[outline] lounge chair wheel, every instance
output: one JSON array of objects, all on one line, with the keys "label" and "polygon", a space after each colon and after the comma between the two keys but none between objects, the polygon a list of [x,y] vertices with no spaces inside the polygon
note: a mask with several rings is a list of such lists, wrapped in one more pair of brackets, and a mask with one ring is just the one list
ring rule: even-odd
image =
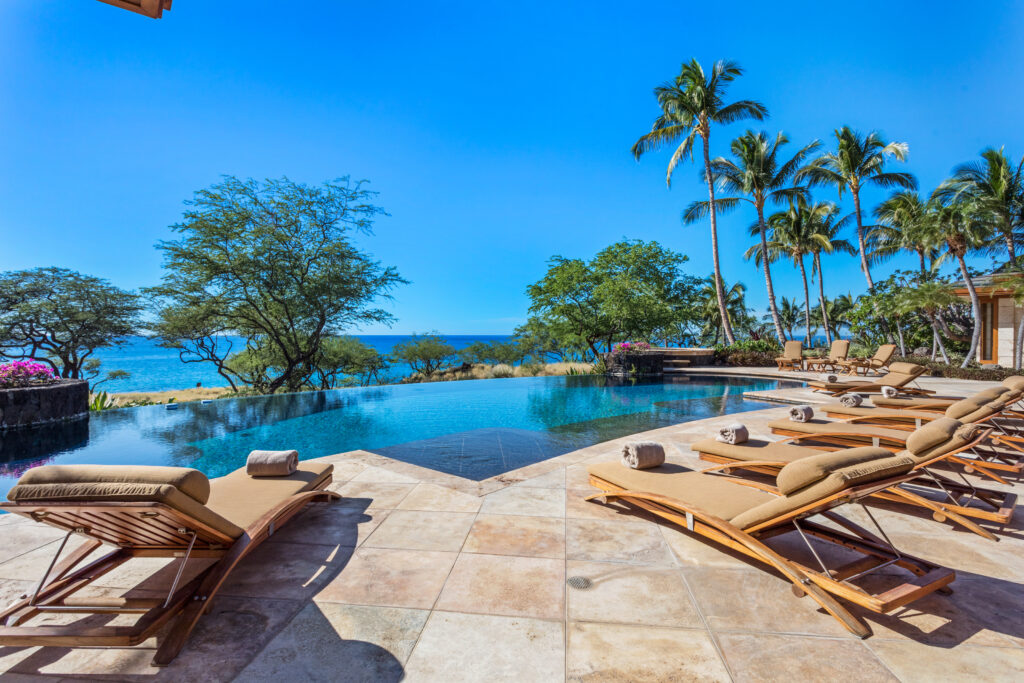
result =
[{"label": "lounge chair wheel", "polygon": [[791,590],[795,597],[800,598],[804,597],[808,594],[805,591],[795,584],[791,586]]},{"label": "lounge chair wheel", "polygon": [[972,473],[975,471],[974,467],[968,465],[964,467],[964,471],[967,473]]},{"label": "lounge chair wheel", "polygon": [[942,522],[946,521],[947,517],[943,514],[937,511],[936,511],[931,514],[933,519],[938,522]]},{"label": "lounge chair wheel", "polygon": [[945,595],[950,595],[954,592],[952,588],[948,586],[940,587],[936,592]]}]

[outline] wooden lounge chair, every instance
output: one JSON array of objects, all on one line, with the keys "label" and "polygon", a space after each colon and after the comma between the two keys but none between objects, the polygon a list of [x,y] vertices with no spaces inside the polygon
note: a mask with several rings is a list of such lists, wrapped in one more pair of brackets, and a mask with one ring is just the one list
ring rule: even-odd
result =
[{"label": "wooden lounge chair", "polygon": [[[883,396],[873,397],[871,403],[877,407],[892,408],[908,408],[932,410],[943,410],[951,404],[961,400],[966,397],[934,396],[918,397],[901,396],[889,398]],[[972,395],[976,397],[984,395],[989,397],[993,400],[1000,398],[1007,389],[1021,392],[1024,397],[1024,376],[1018,375],[1005,378],[998,387],[983,390]]]},{"label": "wooden lounge chair", "polygon": [[925,374],[926,370],[924,366],[912,363],[901,362],[892,364],[887,374],[875,380],[860,379],[833,382],[823,381],[808,381],[807,383],[813,390],[839,396],[848,393],[873,394],[881,393],[883,387],[891,387],[906,395],[923,396],[935,393],[934,391],[912,386],[909,384]]},{"label": "wooden lounge chair", "polygon": [[987,390],[949,404],[923,402],[913,409],[898,409],[870,406],[847,406],[837,402],[820,406],[827,416],[842,420],[862,417],[865,421],[877,424],[914,425],[915,427],[943,416],[968,422],[975,422],[981,419],[991,420],[1006,411],[1008,407],[1019,401],[1024,394],[1002,387],[992,390]]},{"label": "wooden lounge chair", "polygon": [[[841,421],[832,421],[816,418],[803,422],[797,422],[787,419],[770,421],[768,425],[773,434],[790,437],[803,437],[816,444],[837,448],[864,446],[882,447],[895,453],[905,449],[908,437],[915,428],[913,424],[877,424],[870,418],[859,417]],[[1001,434],[989,434],[983,444],[970,448],[970,454],[975,457],[958,456],[955,460],[964,466],[968,473],[975,472],[1003,484],[1010,484],[999,472],[1017,474],[1024,472],[1024,464],[1020,457],[1021,451],[1014,447],[1012,451],[998,450],[1013,441]],[[1001,404],[987,404],[959,419],[962,423],[987,424],[1001,411]]]},{"label": "wooden lounge chair", "polygon": [[[919,477],[890,489],[874,493],[874,497],[930,510],[937,521],[950,521],[986,538],[995,539],[994,535],[964,518],[973,518],[1004,525],[1011,521],[1017,498],[1013,493],[977,488],[961,476],[957,479],[931,469],[934,464],[956,463],[959,455],[977,445],[987,437],[992,429],[975,425],[965,425],[951,418],[942,418],[917,429],[907,438],[907,448],[898,454],[910,456],[914,461],[913,470],[919,473]],[[703,460],[721,464],[723,470],[740,469],[775,476],[786,464],[828,451],[800,444],[804,437],[795,437],[779,441],[750,440],[740,444],[727,444],[711,438],[692,443],[691,448]],[[889,454],[887,450],[879,448],[879,454]]]},{"label": "wooden lounge chair", "polygon": [[[243,469],[211,481],[195,469],[170,467],[70,465],[37,467],[23,475],[0,508],[67,531],[54,559],[32,595],[1,612],[0,645],[16,647],[48,646],[73,647],[137,645],[174,620],[151,662],[158,667],[169,664],[185,644],[195,625],[235,566],[312,500],[331,500],[340,496],[324,489],[332,482],[333,465],[303,461],[296,472],[289,476],[252,478]],[[148,557],[181,558],[179,570],[165,598],[78,598],[75,594],[129,559]],[[37,615],[57,612],[112,615],[139,614],[132,626],[24,625]],[[186,585],[178,586],[185,566],[191,560],[211,563]],[[58,563],[71,534],[86,536],[87,540]],[[115,547],[107,555],[85,563],[88,557],[105,543]]]},{"label": "wooden lounge chair", "polygon": [[857,374],[861,372],[866,375],[871,371],[877,372],[887,367],[894,356],[897,348],[895,344],[884,344],[879,347],[874,355],[870,358],[854,358],[836,363],[844,373],[851,374]]},{"label": "wooden lounge chair", "polygon": [[779,370],[799,370],[803,369],[803,346],[801,341],[787,341],[784,346],[783,355],[775,359]]},{"label": "wooden lounge chair", "polygon": [[[708,473],[690,471],[668,464],[650,470],[633,470],[615,462],[589,466],[590,484],[603,491],[586,499],[620,499],[651,512],[705,538],[742,553],[774,569],[791,582],[796,595],[808,595],[850,631],[863,638],[871,634],[866,622],[849,612],[835,597],[850,601],[876,613],[888,613],[947,586],[955,577],[953,570],[899,552],[880,534],[873,533],[838,515],[833,508],[850,503],[914,478],[911,458],[899,455],[879,458],[875,449],[855,449],[837,453],[823,453],[789,464],[779,472],[776,486]],[[864,556],[838,567],[812,566],[784,556],[765,543],[771,537],[794,530],[810,545],[808,536],[852,550]],[[913,573],[915,577],[885,576],[898,584],[878,594],[856,584],[856,579],[894,565]],[[828,527],[808,518],[819,514],[841,528]],[[815,559],[821,556],[811,547]]]},{"label": "wooden lounge chair", "polygon": [[826,371],[831,370],[836,372],[839,368],[838,363],[847,359],[850,345],[850,341],[846,340],[836,339],[831,345],[829,354],[827,358],[811,358],[806,360],[806,369],[809,371]]}]

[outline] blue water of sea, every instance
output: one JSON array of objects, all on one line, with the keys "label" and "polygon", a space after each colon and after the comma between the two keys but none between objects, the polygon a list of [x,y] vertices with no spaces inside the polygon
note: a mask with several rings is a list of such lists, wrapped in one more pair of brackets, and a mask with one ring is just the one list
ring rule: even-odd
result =
[{"label": "blue water of sea", "polygon": [[764,408],[772,404],[745,398],[743,392],[799,385],[775,380],[717,376],[670,377],[664,380],[644,381],[588,376],[515,378],[370,387],[187,403],[172,411],[161,405],[103,411],[86,420],[0,433],[0,497],[30,467],[49,463],[167,465],[194,467],[215,478],[244,465],[248,453],[255,449],[297,449],[303,459],[361,449],[463,477],[479,480],[593,444],[644,431],[701,418]]},{"label": "blue water of sea", "polygon": [[[183,362],[175,350],[161,347],[154,339],[138,336],[128,338],[124,345],[97,350],[94,356],[102,362],[101,375],[113,370],[123,370],[131,373],[129,378],[104,382],[99,388],[109,392],[148,392],[191,388],[201,384],[205,387],[227,387],[227,381],[218,374],[213,364],[208,362]],[[384,354],[389,353],[395,345],[411,338],[405,335],[356,335],[360,340]],[[446,335],[445,339],[458,351],[476,341],[492,342],[509,340],[508,335]],[[394,380],[411,374],[412,370],[406,364],[394,364],[389,373],[389,377]],[[238,349],[244,348],[244,341],[240,338],[228,337]]]}]

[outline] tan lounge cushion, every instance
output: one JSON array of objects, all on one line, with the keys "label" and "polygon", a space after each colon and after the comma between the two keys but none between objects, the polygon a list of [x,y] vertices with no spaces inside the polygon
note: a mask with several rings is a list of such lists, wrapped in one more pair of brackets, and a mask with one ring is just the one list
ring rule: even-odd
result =
[{"label": "tan lounge cushion", "polygon": [[680,466],[669,463],[648,470],[634,470],[615,462],[594,464],[587,469],[590,474],[629,491],[657,494],[687,504],[713,516],[727,520],[747,510],[758,506],[775,498],[773,494],[736,483],[728,478],[688,470]]},{"label": "tan lounge cushion", "polygon": [[[905,455],[891,455],[887,457],[874,459],[838,469],[819,481],[787,495],[778,497],[739,514],[730,520],[735,526],[745,529],[764,523],[797,510],[814,504],[849,488],[897,476],[909,472],[913,465],[913,459]],[[830,507],[833,503],[822,507]]]},{"label": "tan lounge cushion", "polygon": [[889,398],[880,395],[871,397],[872,404],[877,407],[891,409],[912,409],[920,405],[927,405],[932,409],[941,409],[962,399],[958,397],[953,397],[945,396],[941,397],[931,396],[901,396]]},{"label": "tan lounge cushion", "polygon": [[1024,391],[1024,376],[1018,375],[1005,378],[1002,382],[1002,385],[1016,391]]},{"label": "tan lounge cushion", "polygon": [[799,459],[783,467],[777,476],[776,485],[780,492],[787,495],[818,482],[838,470],[863,463],[890,457],[891,453],[885,449],[873,447],[858,447],[832,452],[819,453]]},{"label": "tan lounge cushion", "polygon": [[38,486],[65,487],[69,496],[80,497],[91,487],[104,491],[105,496],[114,496],[119,489],[126,495],[137,496],[139,491],[154,487],[170,486],[201,504],[205,504],[210,497],[210,482],[204,474],[192,468],[155,466],[84,465],[46,465],[30,469],[21,477],[8,497],[15,502],[19,493],[16,489],[23,486]]},{"label": "tan lounge cushion", "polygon": [[961,420],[965,416],[977,411],[980,407],[988,403],[991,399],[976,396],[972,396],[951,404],[946,409],[944,413],[946,417],[954,419]]},{"label": "tan lounge cushion", "polygon": [[789,462],[822,452],[826,452],[803,446],[787,443],[782,443],[755,439],[751,439],[740,444],[730,444],[721,442],[716,439],[705,439],[692,444],[691,449],[695,452],[708,454],[740,461],[756,461],[761,460],[768,461]]},{"label": "tan lounge cushion", "polygon": [[277,477],[249,477],[244,467],[224,476],[211,481],[211,492],[207,507],[241,527],[246,528],[268,511],[294,494],[317,488],[318,484],[330,477],[333,471],[333,464],[311,461],[299,462],[297,470],[292,475]]},{"label": "tan lounge cushion", "polygon": [[914,363],[904,362],[897,362],[889,365],[888,369],[890,373],[905,374],[915,376],[922,374],[926,370],[925,366]]},{"label": "tan lounge cushion", "polygon": [[899,420],[912,423],[916,420],[930,421],[940,416],[939,413],[909,409],[894,409],[865,406],[850,407],[837,403],[822,406],[828,413],[844,415],[850,417],[874,417]]},{"label": "tan lounge cushion", "polygon": [[904,444],[909,433],[903,430],[891,429],[879,425],[869,424],[862,424],[831,421],[814,418],[806,422],[799,423],[786,419],[775,420],[768,423],[769,428],[795,432],[802,434],[818,434],[822,435],[841,434],[846,438],[863,440],[866,445],[873,445],[872,437],[876,437],[885,442],[900,445]]},{"label": "tan lounge cushion", "polygon": [[[910,447],[910,442],[908,439],[908,449],[904,452],[914,458],[915,463],[920,463],[960,450],[975,440],[986,427],[978,424],[964,424],[957,427],[944,439],[938,438],[938,431],[929,439],[922,437],[915,440],[913,451]],[[951,425],[944,425],[941,432],[948,432]],[[930,440],[932,445],[927,445]]]}]

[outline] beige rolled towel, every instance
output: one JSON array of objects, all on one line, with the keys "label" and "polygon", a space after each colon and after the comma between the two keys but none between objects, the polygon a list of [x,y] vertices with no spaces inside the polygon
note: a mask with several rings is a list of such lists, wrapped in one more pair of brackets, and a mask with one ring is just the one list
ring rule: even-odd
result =
[{"label": "beige rolled towel", "polygon": [[275,451],[263,450],[254,450],[248,456],[246,466],[246,472],[249,476],[258,477],[288,476],[296,471],[298,464],[298,454],[296,450]]},{"label": "beige rolled towel", "polygon": [[716,438],[718,441],[730,444],[738,444],[747,441],[749,437],[749,432],[743,423],[733,423],[719,430],[719,434]]},{"label": "beige rolled towel", "polygon": [[841,396],[839,400],[841,404],[847,407],[859,407],[863,401],[863,397],[859,394],[846,394]]},{"label": "beige rolled towel", "polygon": [[813,417],[814,413],[810,405],[799,405],[791,408],[789,415],[791,421],[798,422],[807,422]]},{"label": "beige rolled towel", "polygon": [[889,386],[885,386],[881,388],[881,394],[887,398],[891,398],[895,397],[899,393],[897,388]]},{"label": "beige rolled towel", "polygon": [[654,442],[630,442],[623,447],[622,464],[633,469],[645,469],[659,466],[665,462],[665,452],[661,444]]}]

